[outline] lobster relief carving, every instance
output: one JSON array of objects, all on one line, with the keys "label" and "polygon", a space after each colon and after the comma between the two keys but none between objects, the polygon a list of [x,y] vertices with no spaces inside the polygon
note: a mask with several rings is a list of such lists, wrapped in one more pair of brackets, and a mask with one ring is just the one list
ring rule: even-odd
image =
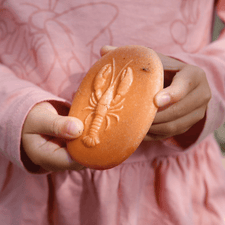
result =
[{"label": "lobster relief carving", "polygon": [[133,73],[132,69],[128,66],[132,61],[132,60],[127,63],[119,72],[116,77],[115,70],[115,62],[114,58],[112,64],[108,64],[102,67],[94,79],[94,91],[93,91],[89,101],[89,106],[84,109],[93,111],[85,118],[84,124],[86,124],[90,117],[93,115],[93,119],[90,125],[87,135],[83,137],[83,143],[88,147],[93,147],[100,143],[99,135],[99,131],[102,125],[104,119],[106,119],[106,131],[110,126],[110,116],[115,117],[118,123],[120,118],[116,113],[123,109],[123,104],[125,100],[125,96],[133,82]]}]

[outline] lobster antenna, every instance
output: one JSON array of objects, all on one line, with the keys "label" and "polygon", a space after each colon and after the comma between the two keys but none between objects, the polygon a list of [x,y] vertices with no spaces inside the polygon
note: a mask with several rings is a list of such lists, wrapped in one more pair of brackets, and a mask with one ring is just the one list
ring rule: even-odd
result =
[{"label": "lobster antenna", "polygon": [[111,81],[109,86],[111,87],[113,83],[113,81],[115,77],[115,60],[113,57],[113,62],[112,75]]}]

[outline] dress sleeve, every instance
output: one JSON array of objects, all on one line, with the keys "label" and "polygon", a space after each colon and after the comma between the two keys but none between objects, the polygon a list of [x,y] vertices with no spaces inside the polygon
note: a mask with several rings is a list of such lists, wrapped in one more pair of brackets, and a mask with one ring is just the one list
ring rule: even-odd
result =
[{"label": "dress sleeve", "polygon": [[[205,72],[211,89],[212,97],[208,105],[208,106],[205,118],[197,124],[192,127],[187,133],[172,138],[164,141],[166,143],[170,144],[186,149],[190,147],[194,144],[198,144],[216,129],[224,122],[225,116],[225,29],[223,29],[220,34],[218,39],[208,45],[202,49],[197,53],[193,54],[181,53],[172,55],[172,57],[179,59],[185,62],[202,68]],[[225,0],[219,0],[216,7],[217,13],[221,20],[225,23]]]},{"label": "dress sleeve", "polygon": [[49,100],[59,101],[66,105],[68,104],[65,100],[58,97],[50,93],[45,91],[32,83],[18,78],[10,69],[5,66],[0,64],[0,151],[1,155],[13,163],[18,165],[22,169],[26,170],[21,159],[20,151],[21,139],[21,133],[24,121],[30,109],[36,104],[43,101],[51,101]]}]

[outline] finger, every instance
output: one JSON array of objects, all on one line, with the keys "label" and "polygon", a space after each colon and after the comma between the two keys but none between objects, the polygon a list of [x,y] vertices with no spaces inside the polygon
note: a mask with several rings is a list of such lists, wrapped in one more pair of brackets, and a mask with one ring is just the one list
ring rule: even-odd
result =
[{"label": "finger", "polygon": [[[180,101],[171,105],[163,110],[161,111],[159,110],[153,122],[153,124],[163,123],[173,121],[184,116],[189,114],[193,111],[208,103],[209,99],[208,95],[207,94],[203,88],[200,87],[195,89]],[[195,99],[198,99],[198,101],[195,101]],[[197,97],[200,96],[201,96],[201,98]]]},{"label": "finger", "polygon": [[165,123],[157,124],[152,125],[149,130],[149,134],[151,134],[163,136],[167,136],[169,137],[181,134],[186,132],[191,127],[196,123],[203,119],[205,115],[206,109],[206,107],[200,107],[200,108],[195,110],[187,115],[178,119],[177,120]]},{"label": "finger", "polygon": [[103,56],[109,52],[116,49],[117,47],[105,45],[106,46],[103,46],[100,50],[100,55]]},{"label": "finger", "polygon": [[144,137],[143,141],[153,141],[162,140],[165,139],[170,137],[167,135],[158,135],[149,133]]},{"label": "finger", "polygon": [[185,65],[186,64],[178,60],[162,54],[161,53],[157,53],[163,65],[164,71],[178,71],[182,69]]},{"label": "finger", "polygon": [[196,74],[200,71],[196,71],[193,66],[192,66],[186,65],[188,66],[184,66],[182,70],[178,72],[177,73],[174,77],[170,86],[164,89],[158,93],[155,97],[155,102],[158,107],[163,107],[169,104],[171,104],[179,101],[183,98],[190,92],[199,84],[199,80],[200,80]]},{"label": "finger", "polygon": [[48,171],[52,171],[75,170],[80,170],[84,168],[84,166],[79,164],[71,159],[71,158],[66,149],[66,143],[61,139],[53,137],[47,137],[36,134],[26,134],[23,138],[23,145],[25,150],[26,148],[26,153],[33,163],[40,166],[44,169]]},{"label": "finger", "polygon": [[[27,118],[26,121],[26,126],[29,127],[29,133],[33,133],[44,134],[61,138],[72,139],[79,137],[82,133],[84,128],[82,123],[78,118],[65,116],[61,116],[52,112],[48,110],[39,110],[34,109],[33,111],[29,113]],[[26,132],[26,127],[25,129],[25,134]]]},{"label": "finger", "polygon": [[[77,171],[85,168],[84,166],[76,162],[71,158],[66,149],[66,147],[62,147],[56,146],[54,152],[51,153],[53,154],[46,154],[43,158],[42,162],[41,163],[41,167],[45,169],[45,170],[57,172],[58,171],[71,170],[75,170]],[[55,146],[49,146],[49,147],[53,148]],[[43,148],[46,148],[46,146],[43,146]]]}]

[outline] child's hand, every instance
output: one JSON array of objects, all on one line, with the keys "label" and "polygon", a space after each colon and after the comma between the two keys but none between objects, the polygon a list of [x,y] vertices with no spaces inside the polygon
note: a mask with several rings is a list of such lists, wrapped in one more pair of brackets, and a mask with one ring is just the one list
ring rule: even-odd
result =
[{"label": "child's hand", "polygon": [[195,66],[189,65],[169,57],[165,56],[161,54],[158,54],[162,61],[164,67],[165,79],[165,85],[168,86],[157,94],[155,98],[155,103],[160,108],[158,112],[145,140],[158,140],[182,134],[186,132],[195,124],[201,121],[205,116],[206,111],[208,103],[211,97],[211,93],[209,85],[206,76],[204,72],[201,68]]},{"label": "child's hand", "polygon": [[[73,139],[78,137],[82,134],[83,130],[83,123],[79,119],[71,117],[60,116],[57,111],[58,110],[65,110],[66,107],[60,107],[56,110],[57,106],[52,104],[48,102],[43,102],[34,106],[26,118],[22,132],[22,150],[22,160],[26,166],[26,159],[28,155],[28,157],[33,163],[41,167],[41,170],[51,171],[72,170],[79,170],[84,167],[72,160],[66,150],[66,144],[65,140]],[[62,115],[67,114],[61,112]],[[24,154],[26,157],[23,158]]]}]

